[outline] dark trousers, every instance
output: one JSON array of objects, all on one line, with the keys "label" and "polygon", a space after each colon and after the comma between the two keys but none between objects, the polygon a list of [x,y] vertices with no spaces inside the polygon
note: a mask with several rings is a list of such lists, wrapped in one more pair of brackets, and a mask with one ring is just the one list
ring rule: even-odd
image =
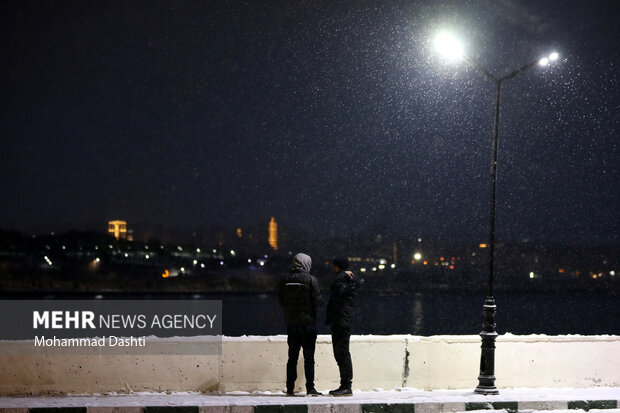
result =
[{"label": "dark trousers", "polygon": [[287,377],[286,387],[287,385],[287,392],[293,392],[297,375],[297,364],[300,349],[303,349],[304,367],[306,382],[306,389],[310,390],[314,388],[314,357],[317,334],[315,326],[289,326],[287,328],[288,340],[287,338],[288,348]]},{"label": "dark trousers", "polygon": [[349,329],[332,329],[332,338],[333,352],[340,371],[340,387],[346,389],[350,389],[352,384],[352,379],[353,375],[351,357],[349,349],[350,337],[351,334]]}]

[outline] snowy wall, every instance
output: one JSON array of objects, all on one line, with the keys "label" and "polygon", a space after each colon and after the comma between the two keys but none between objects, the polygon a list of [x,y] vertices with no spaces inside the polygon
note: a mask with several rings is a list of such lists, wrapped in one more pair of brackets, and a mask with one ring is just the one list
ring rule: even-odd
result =
[{"label": "snowy wall", "polygon": [[[284,389],[287,349],[286,337],[224,337],[221,356],[128,356],[0,355],[0,395],[126,392],[133,391],[280,391]],[[480,356],[480,338],[476,336],[440,336],[424,337],[398,335],[394,336],[354,336],[350,342],[354,366],[354,388],[364,390],[383,388],[410,387],[429,390],[438,389],[471,389],[476,386]],[[521,336],[505,335],[498,337],[496,355],[497,388],[534,387],[620,387],[620,336]],[[338,371],[332,353],[330,336],[318,336],[316,355],[316,388],[325,390],[338,387]],[[303,367],[300,355],[298,387],[303,388]],[[3,351],[16,343],[0,342]]]}]

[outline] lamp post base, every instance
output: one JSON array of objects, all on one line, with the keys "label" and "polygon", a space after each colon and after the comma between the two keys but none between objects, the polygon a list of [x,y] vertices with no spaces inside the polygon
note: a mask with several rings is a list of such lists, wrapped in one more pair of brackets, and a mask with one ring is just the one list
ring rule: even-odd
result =
[{"label": "lamp post base", "polygon": [[494,386],[484,386],[478,385],[474,391],[476,394],[489,395],[498,395],[499,393],[498,389]]},{"label": "lamp post base", "polygon": [[488,295],[483,306],[484,321],[482,326],[483,330],[480,334],[482,340],[481,351],[480,374],[478,378],[479,384],[474,392],[478,394],[489,395],[495,395],[500,393],[495,386],[494,361],[495,361],[495,340],[498,335],[495,329],[496,325],[495,320],[496,307],[494,298]]}]

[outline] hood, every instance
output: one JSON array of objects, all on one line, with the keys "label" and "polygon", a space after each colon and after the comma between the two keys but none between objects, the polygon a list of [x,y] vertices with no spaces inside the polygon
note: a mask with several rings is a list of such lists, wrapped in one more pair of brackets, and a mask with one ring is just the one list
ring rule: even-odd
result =
[{"label": "hood", "polygon": [[311,257],[303,253],[299,253],[297,254],[296,254],[293,261],[292,270],[300,270],[309,273],[311,268],[312,260],[311,262]]}]

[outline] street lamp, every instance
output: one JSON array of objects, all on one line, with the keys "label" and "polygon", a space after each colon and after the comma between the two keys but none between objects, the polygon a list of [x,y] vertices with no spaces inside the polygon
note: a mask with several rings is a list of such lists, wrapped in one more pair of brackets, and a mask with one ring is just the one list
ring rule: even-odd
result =
[{"label": "street lamp", "polygon": [[487,395],[499,394],[498,390],[495,385],[494,363],[495,359],[495,341],[497,336],[495,320],[496,306],[493,294],[494,272],[495,226],[496,192],[498,148],[498,140],[500,105],[501,86],[504,81],[514,78],[522,74],[537,64],[541,66],[548,66],[559,59],[559,54],[555,52],[527,64],[502,77],[497,77],[478,65],[467,56],[462,45],[458,39],[448,32],[442,32],[435,39],[435,46],[445,59],[456,61],[463,61],[480,74],[495,84],[495,105],[493,129],[491,170],[492,188],[490,206],[489,247],[488,292],[483,307],[484,318],[480,335],[482,340],[479,383],[475,390],[475,393]]}]

